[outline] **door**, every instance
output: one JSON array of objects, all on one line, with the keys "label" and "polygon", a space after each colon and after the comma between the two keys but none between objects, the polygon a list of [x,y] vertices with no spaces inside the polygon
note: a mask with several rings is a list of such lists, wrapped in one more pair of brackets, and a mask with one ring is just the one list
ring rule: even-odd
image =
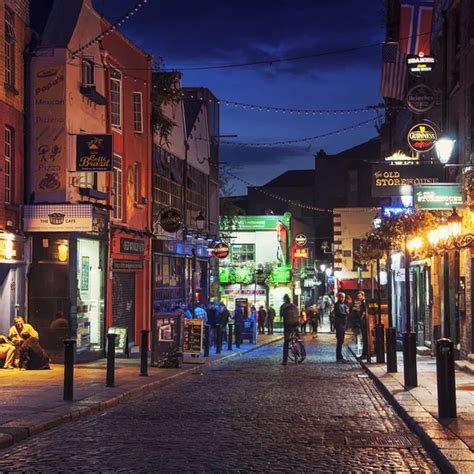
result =
[{"label": "door", "polygon": [[112,291],[112,326],[119,327],[123,327],[128,329],[128,338],[129,344],[133,344],[135,339],[135,274],[132,272],[113,272]]}]

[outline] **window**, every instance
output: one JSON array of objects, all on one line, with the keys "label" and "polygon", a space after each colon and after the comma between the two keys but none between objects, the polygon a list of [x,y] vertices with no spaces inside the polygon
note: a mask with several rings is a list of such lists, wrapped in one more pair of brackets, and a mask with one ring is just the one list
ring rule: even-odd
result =
[{"label": "window", "polygon": [[97,189],[97,173],[93,172],[81,172],[80,175],[80,179],[79,184],[81,188],[86,188]]},{"label": "window", "polygon": [[14,16],[12,12],[7,8],[5,11],[4,40],[4,45],[5,61],[4,65],[5,71],[5,84],[11,87],[15,87],[15,50],[16,36],[14,24]]},{"label": "window", "polygon": [[135,163],[134,166],[134,199],[135,203],[139,203],[141,196],[140,197],[141,171],[141,167],[140,163]]},{"label": "window", "polygon": [[4,174],[5,178],[5,194],[4,196],[6,205],[12,203],[12,196],[13,174],[13,152],[14,148],[13,141],[13,129],[9,127],[5,127],[4,134],[4,150],[5,170]]},{"label": "window", "polygon": [[143,133],[143,119],[142,96],[142,92],[133,92],[133,103],[134,125],[134,133]]},{"label": "window", "polygon": [[81,80],[83,86],[95,86],[94,62],[93,58],[83,58],[81,65]]},{"label": "window", "polygon": [[231,257],[233,263],[240,263],[253,262],[255,259],[255,244],[232,244],[231,249]]},{"label": "window", "polygon": [[121,73],[117,69],[113,69],[111,73],[110,86],[110,92],[111,114],[111,123],[113,127],[121,129],[122,125],[122,92]]},{"label": "window", "polygon": [[113,163],[113,218],[121,220],[122,218],[122,157],[114,154]]}]

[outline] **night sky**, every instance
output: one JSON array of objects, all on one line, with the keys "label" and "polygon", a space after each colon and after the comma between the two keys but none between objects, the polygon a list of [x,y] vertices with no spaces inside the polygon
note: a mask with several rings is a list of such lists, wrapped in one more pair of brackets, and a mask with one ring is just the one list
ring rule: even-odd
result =
[{"label": "night sky", "polygon": [[[183,71],[183,86],[206,86],[220,99],[270,106],[296,108],[350,108],[380,103],[379,91],[381,47],[377,46],[354,51],[308,59],[248,67],[200,70],[184,70],[188,68],[267,60],[276,58],[302,56],[374,44],[383,41],[384,19],[383,0],[230,0],[170,1],[148,0],[147,5],[121,28],[135,43],[162,62],[164,68],[175,68]],[[260,185],[287,169],[312,168],[314,153],[322,148],[329,153],[341,151],[376,135],[375,124],[371,123],[344,134],[300,145],[276,146],[257,148],[222,146],[221,159],[232,172],[253,184]],[[329,116],[296,115],[238,109],[221,105],[221,134],[238,134],[238,138],[232,140],[245,142],[276,141],[313,136],[346,127],[376,116],[374,112]],[[113,22],[133,4],[135,0],[94,0],[95,7]],[[234,194],[246,193],[246,185],[233,179]]]}]

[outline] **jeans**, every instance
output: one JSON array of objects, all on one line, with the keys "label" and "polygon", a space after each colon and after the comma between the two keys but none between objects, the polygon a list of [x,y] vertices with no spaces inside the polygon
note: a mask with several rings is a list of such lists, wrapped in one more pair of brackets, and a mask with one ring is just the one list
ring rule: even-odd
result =
[{"label": "jeans", "polygon": [[284,327],[284,333],[283,354],[283,361],[285,364],[288,360],[288,356],[289,344],[290,335],[294,332],[299,336],[299,333],[298,328],[288,327]]},{"label": "jeans", "polygon": [[335,326],[336,334],[336,340],[337,344],[336,349],[336,358],[337,360],[341,360],[343,359],[342,350],[342,346],[344,342],[345,334],[345,325],[337,325]]},{"label": "jeans", "polygon": [[267,322],[267,333],[269,334],[273,334],[273,319],[268,319]]}]

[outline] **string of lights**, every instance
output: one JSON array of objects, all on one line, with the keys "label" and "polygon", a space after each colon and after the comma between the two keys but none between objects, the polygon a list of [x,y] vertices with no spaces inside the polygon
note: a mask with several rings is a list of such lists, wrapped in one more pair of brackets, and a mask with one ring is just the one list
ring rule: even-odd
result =
[{"label": "string of lights", "polygon": [[140,0],[134,4],[128,11],[101,33],[91,40],[71,53],[73,60],[76,55],[82,52],[103,39],[107,35],[114,31],[133,16],[146,4],[148,0]]}]

